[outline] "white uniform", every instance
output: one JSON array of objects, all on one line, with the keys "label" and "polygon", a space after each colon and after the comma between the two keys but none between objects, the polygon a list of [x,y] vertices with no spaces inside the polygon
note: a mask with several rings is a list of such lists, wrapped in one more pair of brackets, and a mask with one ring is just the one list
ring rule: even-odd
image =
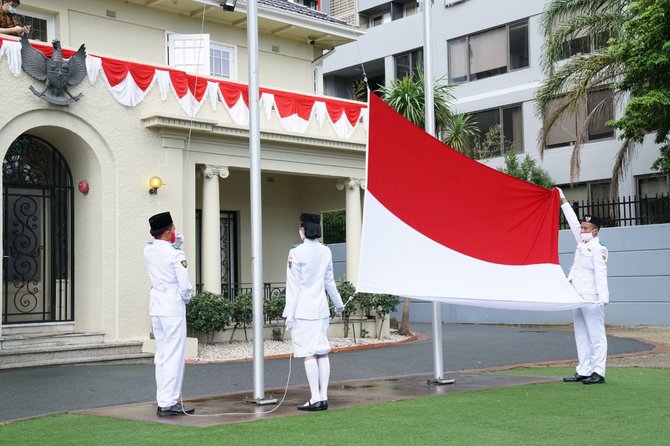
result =
[{"label": "white uniform", "polygon": [[152,285],[149,308],[156,345],[156,351],[154,360],[157,389],[157,402],[159,407],[170,407],[177,403],[180,396],[184,367],[186,332],[185,305],[191,298],[192,290],[184,252],[164,240],[155,240],[148,243],[143,251]]},{"label": "white uniform", "polygon": [[569,280],[575,289],[585,300],[599,303],[573,310],[574,330],[579,362],[576,371],[579,375],[589,376],[594,372],[604,377],[605,373],[607,352],[607,343],[604,319],[604,305],[609,303],[609,296],[607,280],[607,264],[608,252],[606,247],[601,244],[597,236],[585,243],[580,239],[581,227],[578,219],[569,203],[564,203],[561,207],[577,243],[574,261],[568,276]]},{"label": "white uniform", "polygon": [[331,250],[316,240],[305,239],[303,243],[291,249],[289,253],[287,267],[286,303],[283,315],[289,324],[293,324],[292,334],[294,357],[302,357],[316,355],[324,355],[330,351],[330,345],[327,338],[328,321],[330,314],[326,295],[326,291],[336,308],[343,308],[343,303],[334,281]]}]

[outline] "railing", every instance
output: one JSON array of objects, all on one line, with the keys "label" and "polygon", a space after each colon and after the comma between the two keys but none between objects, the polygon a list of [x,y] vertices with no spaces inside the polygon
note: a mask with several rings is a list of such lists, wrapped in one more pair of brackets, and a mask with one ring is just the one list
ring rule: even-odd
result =
[{"label": "railing", "polygon": [[346,241],[346,221],[334,221],[330,222],[324,221],[323,226],[323,240],[324,244],[343,243]]},{"label": "railing", "polygon": [[[581,217],[586,214],[594,215],[600,218],[604,227],[615,227],[670,223],[670,195],[657,195],[653,197],[646,196],[642,197],[620,197],[616,200],[597,200],[593,203],[573,201],[572,206],[576,214]],[[569,226],[561,213],[560,228],[566,230]]]},{"label": "railing", "polygon": [[[230,284],[222,283],[222,295],[232,301],[237,296],[244,293],[252,294],[252,283],[246,283]],[[263,299],[266,300],[285,293],[285,283],[263,283]],[[203,290],[203,284],[196,284],[196,292],[199,293]]]}]

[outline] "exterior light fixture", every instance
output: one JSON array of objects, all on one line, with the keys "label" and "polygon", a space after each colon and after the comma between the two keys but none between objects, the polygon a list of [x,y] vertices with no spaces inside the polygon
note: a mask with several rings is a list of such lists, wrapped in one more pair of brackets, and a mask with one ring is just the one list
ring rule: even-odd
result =
[{"label": "exterior light fixture", "polygon": [[149,191],[150,194],[155,195],[160,187],[162,187],[163,183],[161,178],[157,176],[154,176],[150,178],[149,183],[150,188]]},{"label": "exterior light fixture", "polygon": [[236,5],[236,1],[238,0],[225,0],[225,2],[220,3],[220,6],[225,10],[223,11],[233,12]]},{"label": "exterior light fixture", "polygon": [[87,181],[85,180],[81,180],[78,184],[78,191],[83,194],[87,194],[89,191],[89,185]]}]

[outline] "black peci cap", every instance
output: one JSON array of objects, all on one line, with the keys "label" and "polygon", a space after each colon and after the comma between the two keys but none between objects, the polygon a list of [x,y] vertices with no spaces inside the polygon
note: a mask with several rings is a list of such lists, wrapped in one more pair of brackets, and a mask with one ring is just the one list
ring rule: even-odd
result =
[{"label": "black peci cap", "polygon": [[590,223],[594,225],[595,225],[599,230],[601,226],[601,222],[600,218],[594,215],[586,214],[581,221]]},{"label": "black peci cap", "polygon": [[164,212],[162,213],[156,214],[149,218],[149,220],[151,231],[158,231],[166,229],[170,227],[173,223],[172,217],[169,212]]}]

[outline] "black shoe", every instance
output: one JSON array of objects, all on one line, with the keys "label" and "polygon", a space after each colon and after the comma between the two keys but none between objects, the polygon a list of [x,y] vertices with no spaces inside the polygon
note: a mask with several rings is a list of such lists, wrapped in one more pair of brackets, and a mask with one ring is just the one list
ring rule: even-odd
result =
[{"label": "black shoe", "polygon": [[590,376],[588,376],[580,375],[576,373],[571,377],[563,378],[563,382],[581,382],[586,380],[590,378]]},{"label": "black shoe", "polygon": [[583,384],[596,384],[605,383],[605,378],[602,376],[594,372],[591,376],[584,380],[583,379]]},{"label": "black shoe", "polygon": [[309,401],[302,405],[297,407],[297,410],[306,411],[318,411],[327,410],[328,406],[326,401],[320,401],[313,403],[309,403]]},{"label": "black shoe", "polygon": [[179,402],[174,405],[169,407],[157,407],[157,414],[159,417],[163,417],[176,415],[193,414],[196,410],[192,408],[187,408],[183,407]]}]

